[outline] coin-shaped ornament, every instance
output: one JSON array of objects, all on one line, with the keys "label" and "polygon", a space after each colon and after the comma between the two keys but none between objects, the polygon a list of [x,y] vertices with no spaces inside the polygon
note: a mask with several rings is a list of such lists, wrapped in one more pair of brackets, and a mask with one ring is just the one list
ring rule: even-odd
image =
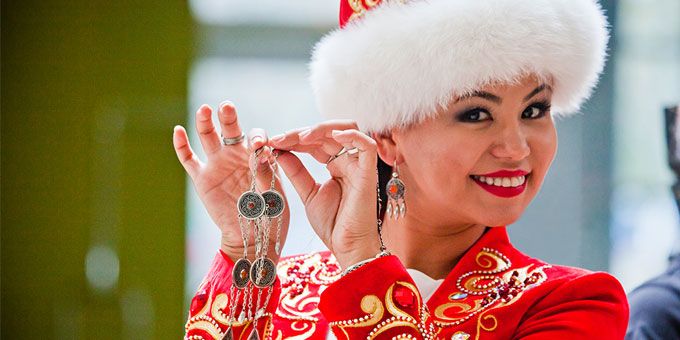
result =
[{"label": "coin-shaped ornament", "polygon": [[265,211],[265,201],[263,197],[259,193],[252,191],[245,191],[240,197],[237,203],[237,207],[240,214],[245,218],[250,220],[255,219],[263,215]]},{"label": "coin-shaped ornament", "polygon": [[270,218],[274,218],[280,216],[284,210],[285,206],[284,200],[282,195],[278,192],[274,190],[269,190],[262,193],[262,198],[263,196],[265,202],[266,208],[265,214]]},{"label": "coin-shaped ornament", "polygon": [[276,266],[272,260],[268,258],[260,258],[255,260],[251,268],[250,277],[251,275],[251,280],[256,287],[261,288],[272,286],[276,278]]},{"label": "coin-shaped ornament", "polygon": [[250,278],[251,265],[250,261],[244,258],[240,258],[242,259],[237,260],[233,267],[232,276],[233,285],[240,289],[245,288]]}]

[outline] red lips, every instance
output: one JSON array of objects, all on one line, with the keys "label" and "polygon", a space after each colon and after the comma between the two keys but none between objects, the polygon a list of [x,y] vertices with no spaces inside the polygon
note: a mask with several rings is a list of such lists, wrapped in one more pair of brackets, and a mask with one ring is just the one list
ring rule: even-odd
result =
[{"label": "red lips", "polygon": [[[529,172],[522,170],[501,170],[495,172],[471,177],[475,182],[488,192],[497,196],[505,198],[515,197],[523,193],[526,188]],[[479,180],[478,176],[498,178],[505,178],[525,176],[524,184],[514,187],[506,187],[491,185]]]}]

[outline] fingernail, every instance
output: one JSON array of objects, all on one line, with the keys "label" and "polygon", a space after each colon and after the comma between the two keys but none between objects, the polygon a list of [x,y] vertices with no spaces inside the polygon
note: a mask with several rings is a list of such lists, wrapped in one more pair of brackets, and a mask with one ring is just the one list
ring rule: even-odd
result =
[{"label": "fingernail", "polygon": [[308,130],[304,131],[298,134],[299,138],[304,138],[310,134],[311,132],[311,130]]},{"label": "fingernail", "polygon": [[253,144],[255,144],[262,141],[263,140],[262,137],[258,136],[254,137],[253,136],[252,143]]},{"label": "fingernail", "polygon": [[331,133],[334,137],[335,136],[341,134],[341,131],[339,130],[332,130]]},{"label": "fingernail", "polygon": [[234,106],[233,105],[233,103],[231,101],[227,100],[224,101],[219,104],[220,109],[221,109],[226,105]]},{"label": "fingernail", "polygon": [[285,135],[283,134],[278,134],[280,135],[276,135],[270,138],[271,141],[274,142],[278,142],[284,139]]}]

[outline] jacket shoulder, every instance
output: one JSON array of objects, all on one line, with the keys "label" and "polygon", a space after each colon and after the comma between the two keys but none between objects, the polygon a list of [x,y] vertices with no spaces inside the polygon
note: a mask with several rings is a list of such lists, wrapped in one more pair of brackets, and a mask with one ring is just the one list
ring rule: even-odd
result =
[{"label": "jacket shoulder", "polygon": [[540,291],[540,295],[528,309],[523,317],[517,334],[519,338],[533,338],[529,335],[537,335],[543,332],[553,332],[557,334],[568,325],[568,330],[563,332],[570,334],[585,334],[596,335],[600,338],[623,338],[627,326],[629,310],[625,292],[619,281],[613,276],[605,272],[595,272],[584,269],[566,266],[553,265],[545,270],[548,278]]}]

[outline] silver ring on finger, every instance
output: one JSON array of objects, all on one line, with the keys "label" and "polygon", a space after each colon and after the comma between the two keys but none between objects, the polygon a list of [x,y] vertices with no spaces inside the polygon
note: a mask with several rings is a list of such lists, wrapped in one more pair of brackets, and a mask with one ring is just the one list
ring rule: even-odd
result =
[{"label": "silver ring on finger", "polygon": [[237,137],[228,138],[221,135],[221,140],[223,145],[227,146],[230,145],[234,145],[239,144],[244,140],[245,136],[246,135],[242,132],[241,131],[241,135]]},{"label": "silver ring on finger", "polygon": [[347,154],[348,156],[358,154],[360,150],[359,149],[355,147],[356,148],[354,148],[347,150]]},{"label": "silver ring on finger", "polygon": [[345,147],[342,147],[342,148],[339,152],[335,154],[330,156],[326,163],[327,164],[328,164],[334,160],[348,151]]}]

